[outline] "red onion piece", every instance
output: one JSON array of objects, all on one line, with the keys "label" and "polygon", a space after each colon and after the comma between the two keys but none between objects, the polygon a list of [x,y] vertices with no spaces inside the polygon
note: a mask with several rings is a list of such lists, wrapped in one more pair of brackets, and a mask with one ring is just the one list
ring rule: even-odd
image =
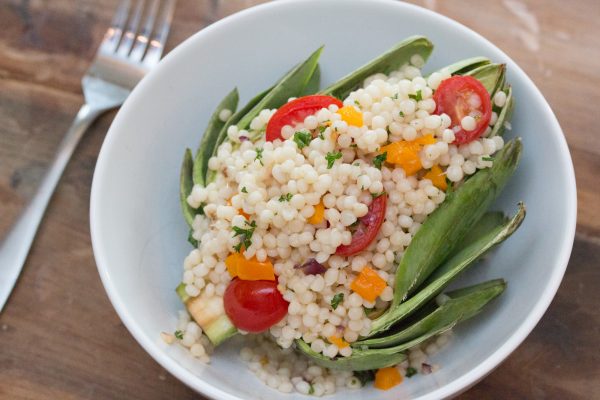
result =
[{"label": "red onion piece", "polygon": [[239,137],[239,141],[241,142],[243,142],[250,139],[246,136],[242,135],[240,136]]},{"label": "red onion piece", "polygon": [[421,370],[422,374],[426,375],[432,373],[432,367],[431,365],[426,363],[422,363],[421,368]]},{"label": "red onion piece", "polygon": [[295,266],[295,268],[300,269],[302,269],[305,275],[316,275],[323,274],[326,270],[326,268],[321,264],[314,259],[309,259],[308,261],[303,264],[299,266]]}]

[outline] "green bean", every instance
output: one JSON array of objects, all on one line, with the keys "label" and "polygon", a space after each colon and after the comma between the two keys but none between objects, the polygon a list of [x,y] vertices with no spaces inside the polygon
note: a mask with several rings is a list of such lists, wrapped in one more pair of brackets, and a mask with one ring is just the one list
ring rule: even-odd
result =
[{"label": "green bean", "polygon": [[463,75],[471,76],[479,80],[483,85],[491,96],[493,96],[495,90],[498,86],[498,82],[503,82],[506,68],[505,64],[501,64],[491,63],[492,64],[487,64],[471,70]]},{"label": "green bean", "polygon": [[432,312],[425,313],[425,316],[396,333],[382,337],[366,339],[353,343],[352,346],[361,348],[366,346],[370,349],[393,346],[409,341],[426,334],[431,331],[435,331],[442,327],[454,325],[477,314],[484,306],[503,292],[506,285],[503,280],[499,280],[492,284],[488,283],[469,288],[470,291],[464,292],[446,294],[450,299],[438,307]]},{"label": "green bean", "polygon": [[183,214],[187,224],[191,227],[195,217],[198,211],[190,206],[187,201],[187,198],[191,192],[193,187],[192,171],[193,167],[192,151],[188,147],[185,151],[180,173],[180,202]]},{"label": "green bean", "polygon": [[493,167],[481,170],[467,180],[456,190],[448,195],[445,200],[436,211],[429,215],[412,240],[401,260],[396,273],[395,292],[391,307],[387,314],[397,306],[433,272],[457,247],[461,240],[482,216],[493,201],[501,191],[514,172],[519,162],[522,146],[520,138],[508,142],[505,146],[494,158]]},{"label": "green bean", "polygon": [[237,88],[234,88],[219,104],[210,118],[195,156],[193,168],[193,183],[205,186],[205,181],[208,168],[208,162],[215,148],[220,132],[227,122],[220,119],[220,113],[224,110],[229,110],[235,113],[239,99],[239,94]]},{"label": "green bean", "polygon": [[488,58],[480,56],[468,58],[449,65],[443,68],[438,70],[437,72],[448,71],[452,75],[461,75],[479,67],[489,64],[491,62]]},{"label": "green bean", "polygon": [[386,330],[416,311],[434,297],[455,278],[489,250],[509,237],[521,224],[525,216],[525,206],[520,203],[518,212],[509,220],[497,225],[489,225],[483,228],[475,228],[480,236],[475,238],[470,242],[463,241],[458,251],[433,272],[420,290],[413,296],[396,306],[391,306],[386,313],[373,321],[370,334],[366,337],[370,337]]},{"label": "green bean", "polygon": [[238,121],[237,125],[240,130],[248,128],[252,120],[258,115],[261,110],[277,108],[286,103],[290,97],[297,97],[301,95],[309,83],[317,67],[318,60],[324,47],[320,47],[305,61],[290,71],[246,114]]},{"label": "green bean", "polygon": [[383,73],[388,74],[393,71],[398,69],[404,65],[410,63],[411,59],[414,55],[418,55],[426,62],[433,49],[433,44],[426,38],[422,36],[412,36],[401,42],[383,54],[321,91],[321,94],[330,95],[334,96],[340,99],[345,99],[349,94],[363,83],[366,78],[377,73]]}]

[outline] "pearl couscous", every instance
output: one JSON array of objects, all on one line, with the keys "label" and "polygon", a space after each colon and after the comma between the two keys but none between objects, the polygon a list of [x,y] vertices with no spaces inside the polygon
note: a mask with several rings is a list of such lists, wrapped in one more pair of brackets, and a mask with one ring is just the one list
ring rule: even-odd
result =
[{"label": "pearl couscous", "polygon": [[[208,362],[213,349],[205,324],[218,316],[228,320],[229,332],[248,334],[248,344],[239,355],[253,373],[267,385],[284,393],[296,392],[318,396],[334,393],[339,387],[358,388],[364,384],[353,372],[325,368],[293,350],[295,341],[302,340],[315,352],[330,359],[350,357],[356,349],[352,344],[371,333],[373,319],[385,312],[394,301],[397,265],[425,220],[470,176],[493,165],[493,155],[506,145],[501,136],[491,134],[508,97],[504,90],[482,99],[481,92],[471,91],[464,101],[467,113],[462,116],[442,111],[438,89],[453,79],[453,72],[447,68],[424,76],[421,70],[424,60],[418,54],[394,71],[370,75],[363,84],[342,99],[318,95],[291,98],[282,107],[261,109],[245,128],[232,123],[225,129],[226,138],[207,161],[208,174],[215,178],[194,185],[186,199],[188,207],[202,211],[195,214],[191,226],[191,240],[198,245],[185,258],[180,295],[188,300],[188,312],[182,312],[176,332],[162,336],[167,343],[179,342],[201,361]],[[437,367],[427,359],[450,340],[450,330],[410,348],[406,360],[395,365],[402,376],[433,372]],[[218,119],[224,122],[235,116],[233,109],[218,110]],[[195,299],[202,299],[200,312],[189,304]],[[260,291],[269,301],[251,299]]]}]

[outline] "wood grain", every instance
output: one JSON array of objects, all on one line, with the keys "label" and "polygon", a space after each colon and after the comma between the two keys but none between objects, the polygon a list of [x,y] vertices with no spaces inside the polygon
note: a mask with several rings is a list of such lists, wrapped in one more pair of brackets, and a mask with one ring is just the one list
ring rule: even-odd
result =
[{"label": "wood grain", "polygon": [[[600,137],[597,120],[600,91],[599,1],[591,0],[572,2],[532,0],[483,2],[465,0],[441,1],[416,1],[473,28],[505,50],[531,76],[551,104],[565,132],[576,169],[579,202],[578,233],[567,273],[553,304],[530,336],[497,370],[459,398],[464,399],[600,399],[600,313],[596,305],[600,303]],[[155,363],[129,335],[108,301],[96,271],[89,238],[88,211],[90,185],[98,151],[114,113],[106,114],[89,130],[73,158],[54,197],[22,275],[0,321],[0,399],[196,399],[200,398]],[[119,1],[31,0],[5,0],[0,3],[0,165],[0,237],[6,231],[36,187],[59,142],[82,102],[79,80],[84,73]],[[167,50],[210,23],[259,1],[179,0]],[[534,17],[540,28],[533,41],[525,38],[535,33],[535,25],[510,11],[515,4],[523,4]]]}]

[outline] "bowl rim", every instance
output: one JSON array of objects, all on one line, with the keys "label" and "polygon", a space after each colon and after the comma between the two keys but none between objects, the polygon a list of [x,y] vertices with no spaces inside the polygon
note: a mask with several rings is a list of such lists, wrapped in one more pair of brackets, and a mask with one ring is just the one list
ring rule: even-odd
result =
[{"label": "bowl rim", "polygon": [[[564,229],[564,238],[557,252],[556,263],[551,278],[531,312],[519,327],[489,356],[480,364],[454,381],[442,385],[415,400],[430,400],[444,398],[459,394],[477,383],[503,362],[525,339],[537,324],[549,306],[556,293],[564,275],[571,253],[575,236],[577,208],[576,184],[573,164],[564,134],[555,115],[543,95],[531,79],[511,57],[480,34],[460,23],[450,18],[428,9],[412,4],[387,0],[355,0],[361,3],[394,5],[415,12],[423,13],[434,21],[448,25],[471,36],[485,45],[494,49],[513,64],[511,68],[524,77],[526,88],[539,98],[544,113],[549,119],[554,131],[560,132],[557,138],[560,151],[559,165],[565,169],[568,181],[573,183],[566,188],[565,202],[568,213],[566,217],[567,223]],[[225,392],[204,381],[166,354],[156,343],[149,339],[135,321],[119,294],[108,270],[109,260],[103,246],[101,224],[99,216],[102,193],[102,184],[108,162],[107,156],[114,144],[121,113],[119,112],[110,127],[100,151],[93,177],[90,205],[90,227],[93,251],[99,274],[110,301],[123,323],[135,339],[155,361],[189,387],[213,399],[236,400],[244,400],[239,397]],[[178,45],[159,64],[170,63],[206,36],[240,19],[249,17],[264,10],[285,6],[291,3],[311,3],[319,0],[285,0],[261,4],[239,11],[220,20],[195,33]],[[137,86],[148,86],[157,74],[151,73]],[[135,102],[137,95],[141,91],[136,88],[124,104]]]}]

